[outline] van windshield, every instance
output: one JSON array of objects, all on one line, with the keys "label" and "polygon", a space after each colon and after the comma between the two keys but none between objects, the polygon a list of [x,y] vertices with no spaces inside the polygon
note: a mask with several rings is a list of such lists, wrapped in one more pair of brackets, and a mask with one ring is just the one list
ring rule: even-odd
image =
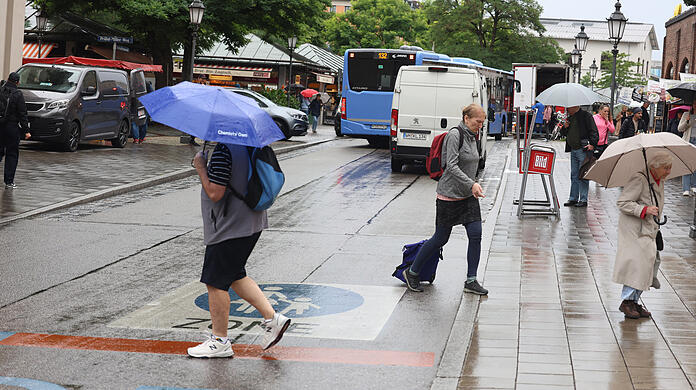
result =
[{"label": "van windshield", "polygon": [[53,67],[24,66],[17,71],[20,77],[18,88],[30,90],[40,90],[65,93],[71,92],[75,90],[79,81],[81,71],[77,70]]}]

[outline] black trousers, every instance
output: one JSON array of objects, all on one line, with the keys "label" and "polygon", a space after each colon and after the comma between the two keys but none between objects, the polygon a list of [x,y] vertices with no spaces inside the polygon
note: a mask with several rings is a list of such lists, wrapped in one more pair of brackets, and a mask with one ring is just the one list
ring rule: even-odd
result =
[{"label": "black trousers", "polygon": [[14,183],[14,179],[19,157],[20,129],[17,123],[9,122],[0,126],[0,163],[5,156],[4,173],[4,183],[7,184]]}]

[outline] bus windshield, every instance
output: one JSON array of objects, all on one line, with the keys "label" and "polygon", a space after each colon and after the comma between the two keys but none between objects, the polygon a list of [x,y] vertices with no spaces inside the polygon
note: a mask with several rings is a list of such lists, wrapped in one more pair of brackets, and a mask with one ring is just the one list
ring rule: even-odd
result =
[{"label": "bus windshield", "polygon": [[378,91],[393,92],[396,77],[401,66],[415,64],[415,55],[406,53],[392,53],[385,51],[363,52],[357,51],[349,53],[347,66],[348,80],[350,89],[354,91]]}]

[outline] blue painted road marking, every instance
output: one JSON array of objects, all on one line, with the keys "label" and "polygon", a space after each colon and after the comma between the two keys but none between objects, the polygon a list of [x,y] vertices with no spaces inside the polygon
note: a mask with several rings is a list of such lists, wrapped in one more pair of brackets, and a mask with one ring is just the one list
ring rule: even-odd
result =
[{"label": "blue painted road marking", "polygon": [[[261,284],[260,287],[276,311],[292,318],[300,318],[322,316],[343,313],[359,307],[364,304],[364,298],[359,294],[349,290],[330,286],[307,284]],[[259,318],[260,314],[250,305],[230,289],[229,293],[231,300],[230,316],[237,317]],[[204,310],[209,311],[207,292],[198,296],[195,300],[195,305]]]},{"label": "blue painted road marking", "polygon": [[0,384],[5,385],[13,386],[29,390],[66,390],[65,388],[58,385],[47,382],[40,381],[31,379],[10,377],[6,377],[0,376]]},{"label": "blue painted road marking", "polygon": [[141,386],[136,389],[137,390],[215,390],[213,389],[201,389],[195,388],[197,389],[191,388],[170,387],[152,386]]},{"label": "blue painted road marking", "polygon": [[6,338],[11,336],[15,334],[14,332],[0,332],[0,341],[4,340]]}]

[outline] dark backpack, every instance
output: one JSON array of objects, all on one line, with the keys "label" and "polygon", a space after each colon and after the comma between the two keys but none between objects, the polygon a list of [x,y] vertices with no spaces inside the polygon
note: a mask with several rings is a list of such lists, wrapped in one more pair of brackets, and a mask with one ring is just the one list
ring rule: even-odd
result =
[{"label": "dark backpack", "polygon": [[[435,137],[432,142],[430,149],[426,157],[426,169],[429,174],[431,179],[438,181],[441,177],[445,168],[442,161],[442,149],[445,138],[449,132],[445,132]],[[459,142],[459,150],[463,146],[464,130],[457,126],[460,135]]]},{"label": "dark backpack", "polygon": [[9,102],[11,95],[11,91],[3,86],[0,89],[0,123],[6,122],[8,115],[9,106]]},{"label": "dark backpack", "polygon": [[252,209],[256,211],[266,210],[273,204],[284,184],[285,178],[273,149],[269,146],[265,146],[261,148],[248,147],[249,155],[249,173],[247,191],[246,195],[242,195],[230,186],[228,186],[236,197],[242,200]]}]

